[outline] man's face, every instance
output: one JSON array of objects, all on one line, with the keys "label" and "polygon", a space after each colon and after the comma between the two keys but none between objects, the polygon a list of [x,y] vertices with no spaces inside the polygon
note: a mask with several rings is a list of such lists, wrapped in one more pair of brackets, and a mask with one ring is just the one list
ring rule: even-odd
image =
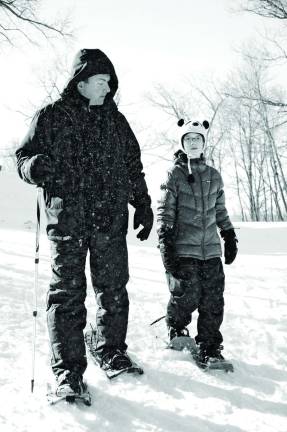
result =
[{"label": "man's face", "polygon": [[183,145],[186,152],[189,157],[194,158],[199,158],[201,154],[202,152],[203,154],[204,141],[202,135],[197,133],[189,132],[191,133],[186,134],[183,139]]},{"label": "man's face", "polygon": [[102,105],[104,102],[106,96],[110,91],[109,83],[110,79],[110,74],[97,74],[90,77],[85,81],[80,81],[78,84],[78,89],[81,94],[90,100],[90,105]]}]

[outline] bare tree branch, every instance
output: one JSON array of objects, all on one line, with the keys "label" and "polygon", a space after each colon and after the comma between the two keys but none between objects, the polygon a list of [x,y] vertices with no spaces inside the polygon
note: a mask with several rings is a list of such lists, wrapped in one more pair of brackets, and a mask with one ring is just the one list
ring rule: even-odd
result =
[{"label": "bare tree branch", "polygon": [[243,11],[250,12],[263,17],[269,18],[273,18],[283,20],[287,19],[287,0],[248,0],[243,4],[242,9]]},{"label": "bare tree branch", "polygon": [[246,100],[257,101],[261,101],[263,104],[272,106],[277,107],[287,107],[287,103],[278,101],[273,101],[269,99],[263,97],[261,100],[260,97],[256,96],[248,95],[243,94],[237,95],[233,93],[226,92],[224,93],[227,97],[231,97],[235,99]]},{"label": "bare tree branch", "polygon": [[162,85],[158,84],[155,87],[155,93],[151,94],[150,93],[146,95],[146,99],[155,107],[160,109],[170,116],[174,117],[178,119],[185,118],[188,114],[186,104],[182,99],[182,98],[175,94],[167,91]]},{"label": "bare tree branch", "polygon": [[[7,42],[13,46],[13,41],[12,37],[17,33],[19,33],[31,43],[37,44],[37,37],[33,35],[33,31],[40,32],[44,38],[49,39],[53,33],[62,37],[72,36],[72,34],[69,30],[69,22],[67,18],[57,23],[49,23],[39,18],[36,14],[36,10],[40,0],[0,0],[0,15],[2,15],[0,28],[2,28],[0,35]],[[6,20],[7,26],[2,22]]]}]

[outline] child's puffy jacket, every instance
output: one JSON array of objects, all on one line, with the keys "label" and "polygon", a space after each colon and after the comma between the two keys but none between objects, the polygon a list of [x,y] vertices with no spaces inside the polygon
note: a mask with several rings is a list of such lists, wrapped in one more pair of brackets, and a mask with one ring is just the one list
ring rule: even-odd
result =
[{"label": "child's puffy jacket", "polygon": [[[158,232],[162,233],[166,230],[172,233],[172,243],[176,257],[191,257],[203,260],[221,256],[222,255],[220,239],[217,230],[217,226],[222,230],[234,229],[229,217],[225,205],[225,199],[223,187],[223,182],[220,173],[212,167],[205,164],[204,160],[199,160],[191,161],[191,166],[194,179],[194,183],[189,183],[188,178],[189,173],[187,163],[187,157],[182,151],[178,151],[174,165],[168,172],[167,179],[161,186],[162,195],[158,202],[157,223]],[[160,236],[160,241],[164,241],[164,236]]]}]

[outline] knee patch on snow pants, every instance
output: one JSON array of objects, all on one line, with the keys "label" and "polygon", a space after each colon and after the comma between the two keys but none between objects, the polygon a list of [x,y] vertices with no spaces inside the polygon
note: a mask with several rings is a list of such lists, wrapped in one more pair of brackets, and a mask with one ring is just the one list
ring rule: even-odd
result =
[{"label": "knee patch on snow pants", "polygon": [[166,273],[168,284],[169,289],[171,296],[167,308],[167,315],[166,319],[167,325],[176,328],[181,329],[187,326],[191,321],[191,313],[198,307],[200,295],[200,287],[199,282],[197,279],[196,274],[190,275],[189,279],[183,279],[177,278],[170,274],[171,273]]}]

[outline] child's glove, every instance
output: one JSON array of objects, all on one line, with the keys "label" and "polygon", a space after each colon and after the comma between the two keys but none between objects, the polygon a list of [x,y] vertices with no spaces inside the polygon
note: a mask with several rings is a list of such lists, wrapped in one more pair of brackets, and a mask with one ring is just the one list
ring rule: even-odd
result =
[{"label": "child's glove", "polygon": [[161,244],[160,249],[161,255],[164,267],[167,272],[172,274],[176,278],[179,271],[179,261],[174,255],[173,251]]},{"label": "child's glove", "polygon": [[145,205],[141,205],[136,208],[134,216],[134,220],[133,225],[135,230],[136,229],[141,225],[143,226],[143,230],[142,228],[137,235],[137,239],[138,238],[142,241],[147,239],[148,238],[153,225],[154,215],[153,217],[153,212],[150,206]]},{"label": "child's glove", "polygon": [[189,280],[191,276],[190,272],[181,270],[180,269],[176,271],[177,272],[172,273],[172,276],[177,279],[184,280]]},{"label": "child's glove", "polygon": [[235,233],[234,229],[230,229],[225,231],[223,229],[220,233],[221,236],[224,240],[224,248],[225,264],[230,264],[235,260],[237,253],[238,249],[237,246],[238,240]]},{"label": "child's glove", "polygon": [[159,247],[164,267],[167,272],[175,276],[178,273],[180,264],[179,260],[175,253],[173,245],[173,228],[165,225],[161,227],[158,231],[159,239]]}]

